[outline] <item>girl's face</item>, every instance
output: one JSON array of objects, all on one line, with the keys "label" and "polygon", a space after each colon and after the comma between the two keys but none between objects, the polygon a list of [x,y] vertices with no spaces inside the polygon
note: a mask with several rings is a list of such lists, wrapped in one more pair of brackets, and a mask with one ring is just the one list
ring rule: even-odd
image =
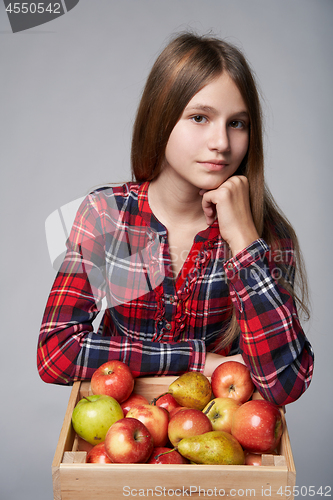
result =
[{"label": "girl's face", "polygon": [[249,114],[244,101],[237,87],[227,72],[223,73],[205,86],[192,98],[184,110],[181,117],[171,132],[166,148],[162,173],[172,177],[178,184],[183,182],[183,186],[208,190],[215,189],[236,172],[248,149],[249,139]]}]

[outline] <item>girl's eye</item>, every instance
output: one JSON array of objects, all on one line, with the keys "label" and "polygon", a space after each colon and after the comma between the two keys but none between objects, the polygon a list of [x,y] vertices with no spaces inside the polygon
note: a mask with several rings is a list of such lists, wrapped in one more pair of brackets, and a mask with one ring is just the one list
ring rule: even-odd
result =
[{"label": "girl's eye", "polygon": [[201,115],[196,115],[191,118],[195,123],[203,123],[208,120],[203,116]]},{"label": "girl's eye", "polygon": [[244,123],[241,121],[237,120],[233,120],[230,124],[231,127],[234,128],[244,128]]}]

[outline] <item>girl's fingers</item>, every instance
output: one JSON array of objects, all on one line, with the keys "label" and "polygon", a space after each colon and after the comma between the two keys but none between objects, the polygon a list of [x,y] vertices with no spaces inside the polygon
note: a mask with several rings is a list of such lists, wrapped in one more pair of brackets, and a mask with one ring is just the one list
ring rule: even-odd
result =
[{"label": "girl's fingers", "polygon": [[233,176],[216,189],[211,191],[204,192],[202,196],[202,206],[206,219],[207,224],[211,225],[217,217],[222,238],[228,243],[233,253],[233,255],[259,237],[254,224],[249,201],[249,187],[247,178],[243,176]]},{"label": "girl's fingers", "polygon": [[203,196],[202,202],[202,206],[206,219],[207,224],[210,225],[213,223],[216,217],[216,206],[211,200],[209,195],[207,196]]}]

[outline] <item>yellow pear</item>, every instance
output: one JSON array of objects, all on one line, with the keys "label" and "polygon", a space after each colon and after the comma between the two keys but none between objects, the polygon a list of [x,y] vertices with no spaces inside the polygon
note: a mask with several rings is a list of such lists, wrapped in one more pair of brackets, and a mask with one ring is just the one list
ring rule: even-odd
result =
[{"label": "yellow pear", "polygon": [[168,391],[180,405],[189,408],[193,408],[201,410],[205,407],[212,397],[212,391],[210,382],[206,376],[199,372],[190,371],[183,374],[170,384]]},{"label": "yellow pear", "polygon": [[230,434],[224,431],[211,431],[203,434],[182,439],[178,444],[177,448],[180,454],[192,462],[197,464],[216,465],[243,465],[245,461],[245,458],[243,449],[237,440]]}]

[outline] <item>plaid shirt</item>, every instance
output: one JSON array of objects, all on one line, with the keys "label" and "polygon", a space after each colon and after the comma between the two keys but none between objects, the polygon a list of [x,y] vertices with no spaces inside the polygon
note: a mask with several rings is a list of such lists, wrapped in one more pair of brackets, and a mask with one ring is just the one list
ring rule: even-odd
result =
[{"label": "plaid shirt", "polygon": [[[154,216],[148,204],[148,184],[128,183],[121,187],[98,189],[86,197],[77,213],[67,244],[67,252],[48,299],[41,327],[38,346],[38,370],[42,379],[49,383],[69,384],[78,379],[90,379],[94,371],[104,362],[115,359],[125,362],[136,376],[151,375],[174,375],[189,371],[203,371],[206,351],[224,354],[241,353],[256,386],[264,398],[278,404],[285,404],[296,400],[310,384],[313,370],[313,352],[300,324],[293,299],[274,279],[276,273],[281,272],[276,263],[279,259],[285,264],[287,281],[292,282],[294,274],[294,253],[289,239],[281,239],[280,255],[274,256],[264,240],[259,239],[234,257],[229,259],[228,248],[220,235],[217,221],[205,230],[196,235],[193,246],[177,278],[173,277],[167,230]],[[241,331],[239,339],[222,352],[217,345],[229,323],[234,306]],[[93,330],[93,322],[100,310],[105,311],[96,334]]]}]

